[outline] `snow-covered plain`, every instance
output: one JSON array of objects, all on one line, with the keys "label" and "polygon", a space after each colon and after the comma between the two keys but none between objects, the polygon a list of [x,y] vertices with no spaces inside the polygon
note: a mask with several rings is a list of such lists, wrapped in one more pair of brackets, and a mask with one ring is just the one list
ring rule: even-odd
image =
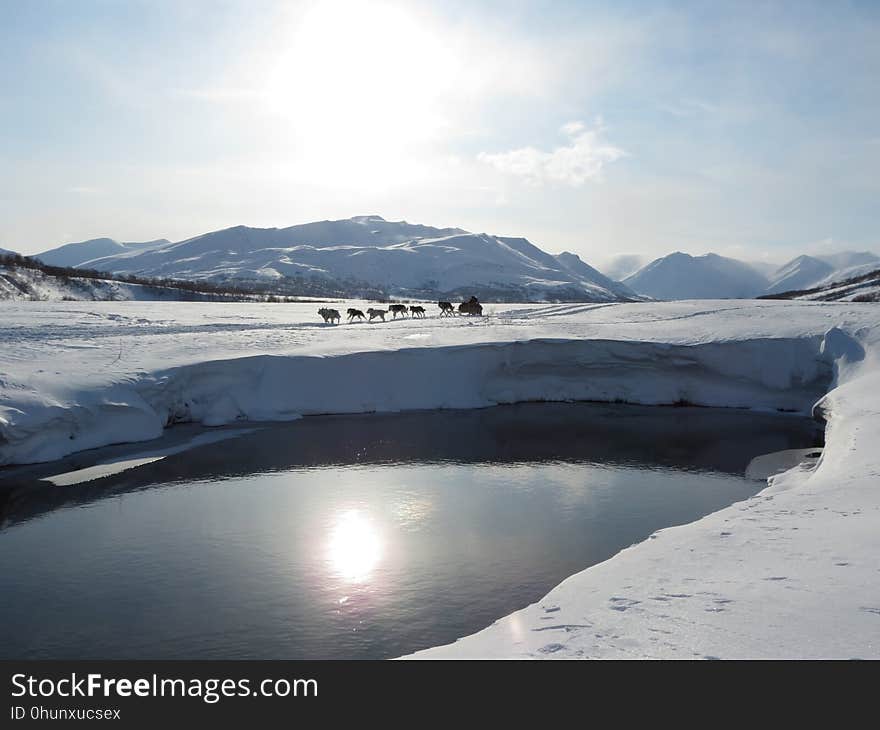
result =
[{"label": "snow-covered plain", "polygon": [[880,307],[870,304],[730,300],[619,304],[487,305],[485,318],[437,318],[435,306],[428,319],[324,326],[311,305],[126,302],[11,303],[5,306],[0,335],[0,464],[48,461],[87,447],[156,438],[169,423],[190,421],[213,425],[243,420],[291,419],[307,414],[482,406],[528,400],[617,400],[647,404],[680,402],[810,413],[815,403],[828,420],[827,443],[820,461],[776,475],[763,493],[692,524],[662,531],[608,561],[569,578],[543,600],[449,646],[422,652],[419,657],[880,657],[880,416]]}]

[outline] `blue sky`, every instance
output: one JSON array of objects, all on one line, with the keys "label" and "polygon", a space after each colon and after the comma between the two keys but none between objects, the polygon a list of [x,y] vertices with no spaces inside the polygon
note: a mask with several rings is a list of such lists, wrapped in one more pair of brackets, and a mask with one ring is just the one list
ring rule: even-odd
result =
[{"label": "blue sky", "polygon": [[618,253],[714,252],[780,262],[801,252],[880,248],[880,81],[880,3],[870,2],[435,2],[110,1],[0,0],[0,246],[31,254],[61,243],[106,235],[122,240],[179,239],[231,225],[276,226],[363,214],[526,237],[549,251],[568,249],[598,263]]}]

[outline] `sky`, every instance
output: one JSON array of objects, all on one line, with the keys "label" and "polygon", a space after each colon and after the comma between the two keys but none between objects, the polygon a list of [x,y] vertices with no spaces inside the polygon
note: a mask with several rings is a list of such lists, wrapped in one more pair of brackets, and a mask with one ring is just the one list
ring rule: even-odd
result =
[{"label": "sky", "polygon": [[107,236],[126,241],[184,238],[235,225],[267,227],[367,215],[527,238],[550,253],[568,249],[597,264],[624,252],[652,258],[676,250],[782,263],[796,254],[880,249],[880,2],[594,2],[317,0],[284,2],[263,0],[0,0],[0,247],[31,254],[71,241]]}]

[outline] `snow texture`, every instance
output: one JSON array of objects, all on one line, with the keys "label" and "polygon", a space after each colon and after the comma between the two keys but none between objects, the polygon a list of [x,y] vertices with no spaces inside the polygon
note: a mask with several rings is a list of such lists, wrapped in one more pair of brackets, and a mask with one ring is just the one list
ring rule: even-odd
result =
[{"label": "snow texture", "polygon": [[778,301],[691,301],[687,302],[577,305],[487,305],[485,318],[438,318],[435,307],[427,319],[323,326],[312,304],[60,303],[8,303],[0,335],[0,462],[9,464],[51,460],[84,448],[157,438],[170,423],[191,421],[209,424],[297,418],[308,414],[473,407],[529,400],[618,400],[646,404],[682,402],[814,414],[829,421],[823,455],[775,476],[759,495],[688,525],[663,530],[605,562],[574,575],[537,602],[454,644],[420,653],[418,657],[676,657],[880,657],[880,492],[877,488],[880,475],[880,310],[875,305]]}]

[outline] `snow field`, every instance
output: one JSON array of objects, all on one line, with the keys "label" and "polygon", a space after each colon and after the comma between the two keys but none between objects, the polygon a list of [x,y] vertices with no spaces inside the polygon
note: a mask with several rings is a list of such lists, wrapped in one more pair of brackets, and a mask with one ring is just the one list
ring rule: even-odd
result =
[{"label": "snow field", "polygon": [[168,423],[187,421],[216,424],[242,420],[286,419],[317,413],[484,406],[523,400],[623,400],[646,404],[675,402],[815,413],[827,419],[826,445],[821,457],[771,477],[764,492],[691,524],[661,531],[603,563],[568,578],[542,600],[448,646],[421,652],[418,657],[628,658],[765,657],[880,657],[880,409],[880,309],[871,304],[751,301],[694,301],[613,305],[488,305],[489,317],[424,320],[324,327],[310,305],[234,305],[138,303],[22,303],[8,306],[0,333],[0,464],[50,460],[85,447],[155,438]]}]

